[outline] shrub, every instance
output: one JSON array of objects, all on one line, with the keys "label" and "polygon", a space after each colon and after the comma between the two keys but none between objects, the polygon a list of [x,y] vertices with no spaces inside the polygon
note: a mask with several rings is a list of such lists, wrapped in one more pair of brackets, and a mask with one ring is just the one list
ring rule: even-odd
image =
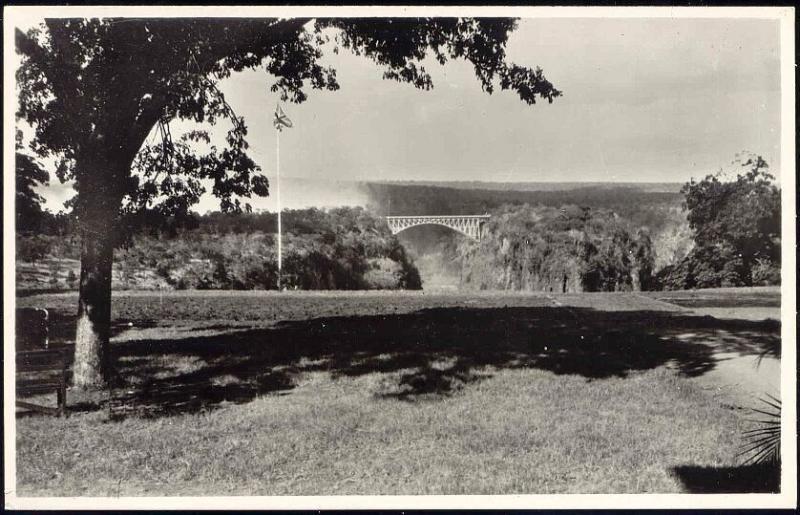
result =
[{"label": "shrub", "polygon": [[29,236],[18,235],[16,239],[16,251],[17,259],[24,262],[36,262],[44,258],[50,251],[53,241],[50,237],[41,235]]},{"label": "shrub", "polygon": [[[277,259],[274,236],[260,229],[274,227],[272,214],[213,214],[200,217],[200,227],[179,231],[138,234],[126,240],[125,246],[115,253],[115,275],[125,287],[136,288],[146,284],[152,287],[152,277],[148,279],[147,272],[154,272],[172,288],[224,289],[275,289],[277,282]],[[396,264],[397,272],[379,282],[382,288],[421,288],[419,273],[408,255],[385,223],[362,208],[338,208],[329,210],[310,209],[286,211],[287,228],[293,232],[284,234],[284,285],[290,288],[311,289],[355,289],[375,287],[366,277],[374,260],[388,259]],[[40,259],[50,251],[60,257],[62,253],[79,251],[79,239],[25,236],[18,247],[28,260]]]},{"label": "shrub", "polygon": [[756,261],[756,262],[752,269],[752,282],[754,286],[760,286],[779,285],[781,282],[781,270],[780,266],[769,260],[761,259]]}]

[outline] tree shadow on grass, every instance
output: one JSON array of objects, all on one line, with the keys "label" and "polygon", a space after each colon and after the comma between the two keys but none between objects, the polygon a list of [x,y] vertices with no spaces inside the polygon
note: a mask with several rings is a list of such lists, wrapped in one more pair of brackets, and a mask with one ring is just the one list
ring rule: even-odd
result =
[{"label": "tree shadow on grass", "polygon": [[765,463],[730,467],[681,466],[673,468],[673,472],[678,478],[689,493],[780,493],[780,466],[772,463]]},{"label": "tree shadow on grass", "polygon": [[[232,328],[217,335],[131,340],[112,344],[116,369],[122,382],[114,390],[112,405],[154,416],[211,409],[227,403],[246,403],[261,394],[291,391],[302,373],[327,372],[334,378],[381,373],[386,387],[376,393],[377,397],[409,401],[446,397],[491,375],[492,370],[529,368],[582,376],[591,381],[669,365],[688,376],[701,375],[715,367],[714,350],[719,344],[736,348],[736,352],[756,354],[779,338],[780,325],[769,321],[720,320],[658,311],[607,312],[590,309],[554,307],[512,307],[504,308],[435,308],[404,314],[320,318],[279,323],[274,326],[255,329]],[[82,409],[100,409],[104,403],[82,403]]]},{"label": "tree shadow on grass", "polygon": [[444,397],[448,397],[463,389],[467,385],[489,378],[492,374],[484,372],[478,372],[471,369],[469,361],[465,360],[458,360],[454,363],[442,365],[438,364],[434,365],[427,363],[408,372],[400,374],[392,380],[386,382],[381,390],[375,393],[376,397],[386,399],[394,399],[411,402],[415,402],[423,400],[434,400]]},{"label": "tree shadow on grass", "polygon": [[[61,346],[70,345],[74,340],[77,321],[77,316],[73,314],[67,315],[57,312],[52,312],[48,324],[49,342],[51,346]],[[133,328],[140,329],[154,328],[158,326],[158,322],[151,318],[130,319],[126,318],[120,318],[112,321],[111,330],[111,337],[113,338]],[[18,334],[25,329],[17,328],[17,348],[19,348],[20,338],[25,335]]]}]

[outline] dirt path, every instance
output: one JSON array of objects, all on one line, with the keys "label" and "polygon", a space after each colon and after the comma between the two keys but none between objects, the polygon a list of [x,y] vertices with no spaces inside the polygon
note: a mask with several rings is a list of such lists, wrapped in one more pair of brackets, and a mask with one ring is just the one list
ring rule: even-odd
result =
[{"label": "dirt path", "polygon": [[[780,399],[780,360],[774,357],[739,353],[734,349],[727,349],[724,343],[715,347],[714,357],[717,361],[714,369],[693,380],[715,393],[723,402],[740,407],[762,407],[759,399],[768,394]],[[699,316],[712,316],[719,319],[744,320],[754,321],[767,319],[780,320],[780,308],[770,307],[738,307],[716,308],[701,307],[693,309],[693,313]]]},{"label": "dirt path", "polygon": [[[780,360],[774,357],[754,354],[752,350],[742,350],[742,341],[733,341],[732,335],[720,330],[713,342],[706,339],[699,341],[696,333],[688,331],[677,336],[678,340],[710,346],[713,350],[712,357],[715,363],[713,368],[692,380],[713,394],[723,404],[740,407],[759,407],[761,398],[768,394],[780,399]],[[780,306],[691,307],[674,304],[666,300],[638,294],[609,294],[605,293],[548,295],[556,306],[570,308],[594,307],[607,311],[630,311],[645,310],[674,312],[683,316],[709,316],[722,320],[743,321],[780,320]],[[768,336],[753,334],[751,343]]]},{"label": "dirt path", "polygon": [[768,394],[780,399],[780,361],[774,358],[766,357],[760,360],[757,356],[743,356],[733,352],[729,353],[719,352],[714,356],[718,360],[714,369],[692,380],[704,388],[710,390],[726,404],[741,407],[762,407],[759,399]]}]

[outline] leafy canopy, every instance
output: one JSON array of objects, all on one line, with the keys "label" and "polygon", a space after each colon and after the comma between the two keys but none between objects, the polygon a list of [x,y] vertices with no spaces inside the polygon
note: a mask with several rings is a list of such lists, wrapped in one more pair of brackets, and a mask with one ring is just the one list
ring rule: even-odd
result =
[{"label": "leafy canopy", "polygon": [[[122,204],[129,214],[149,207],[167,215],[186,211],[205,191],[203,183],[209,181],[225,212],[250,208],[238,199],[268,195],[268,181],[248,154],[246,120],[232,109],[217,85],[238,70],[262,68],[271,79],[270,89],[286,101],[305,102],[308,89],[338,90],[336,70],[322,64],[324,50],[346,50],[371,60],[384,70],[384,78],[409,83],[420,89],[431,89],[433,81],[421,62],[431,54],[440,64],[452,59],[469,60],[483,89],[490,94],[497,88],[516,91],[522,101],[532,105],[538,99],[552,100],[562,94],[538,70],[506,62],[505,45],[517,22],[512,19],[433,18],[213,19],[108,19],[47,19],[40,27],[16,34],[16,46],[23,59],[16,77],[20,88],[18,116],[35,128],[30,147],[38,156],[58,158],[56,174],[61,181],[76,180],[78,217],[98,196],[79,192],[92,188],[101,174],[104,197]],[[202,124],[212,125],[223,119],[230,125],[223,149],[215,146]],[[169,124],[177,119],[198,123],[202,127],[173,139]],[[152,134],[159,143],[148,143]]]},{"label": "leafy canopy", "polygon": [[35,158],[24,151],[21,131],[16,131],[15,142],[15,186],[16,227],[18,231],[25,231],[38,230],[42,219],[45,215],[41,206],[44,201],[43,197],[36,192],[35,187],[49,184],[49,174]]},{"label": "leafy canopy", "polygon": [[740,168],[734,180],[726,180],[722,172],[707,176],[699,181],[691,181],[683,186],[688,221],[695,234],[695,242],[699,247],[714,246],[724,246],[730,248],[747,262],[759,258],[777,260],[780,255],[780,190],[774,183],[774,176],[767,172],[768,166],[761,156],[743,153],[733,163]]},{"label": "leafy canopy", "polygon": [[695,246],[685,258],[675,265],[667,266],[659,272],[659,281],[665,289],[679,289],[736,286],[769,285],[780,283],[781,240],[780,235],[780,190],[774,182],[774,177],[767,172],[768,166],[761,156],[742,152],[733,163],[738,166],[734,179],[721,171],[697,181],[693,180],[682,187],[688,213],[687,218],[694,233]]}]

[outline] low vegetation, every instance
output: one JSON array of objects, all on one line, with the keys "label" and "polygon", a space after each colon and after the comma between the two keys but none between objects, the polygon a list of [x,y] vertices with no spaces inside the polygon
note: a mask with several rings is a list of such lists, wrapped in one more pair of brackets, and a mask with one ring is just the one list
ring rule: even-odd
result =
[{"label": "low vegetation", "polygon": [[[545,371],[488,371],[494,378],[445,400],[409,403],[384,396],[401,379],[404,372],[332,379],[324,373],[305,374],[291,395],[268,394],[244,405],[231,403],[212,411],[161,418],[132,417],[108,424],[105,412],[74,415],[63,421],[34,417],[18,420],[18,495],[120,496],[133,495],[294,495],[632,493],[685,491],[670,467],[688,463],[735,463],[727,450],[736,447],[739,422],[731,412],[714,406],[689,384],[661,370],[590,383],[577,376],[557,376]],[[51,438],[55,431],[73,435],[71,439]]]},{"label": "low vegetation", "polygon": [[[544,295],[493,292],[440,296],[415,292],[179,292],[118,292],[114,298],[112,351],[120,378],[112,392],[69,392],[70,415],[67,419],[30,415],[17,417],[18,495],[258,495],[600,493],[691,492],[717,470],[723,478],[715,488],[742,492],[772,488],[750,474],[748,484],[730,480],[742,471],[737,457],[748,416],[724,404],[693,381],[715,366],[711,346],[733,341],[738,353],[758,353],[758,342],[779,336],[778,323],[731,321],[689,316],[664,303],[629,294]],[[64,344],[74,335],[76,293],[22,297],[20,305],[47,306],[53,319],[53,345]],[[691,332],[692,342],[675,338]]]},{"label": "low vegetation", "polygon": [[[273,289],[277,287],[277,262],[274,214],[226,215],[218,213],[182,221],[178,224],[144,227],[116,252],[113,279],[116,289]],[[419,273],[401,245],[382,221],[361,208],[340,208],[325,211],[313,209],[286,212],[283,245],[283,271],[282,286],[291,289],[419,289],[421,285]],[[74,232],[67,229],[64,236],[50,235],[18,236],[18,254],[23,261],[18,266],[18,287],[73,288],[77,282],[69,279],[79,272],[79,241]]]}]

